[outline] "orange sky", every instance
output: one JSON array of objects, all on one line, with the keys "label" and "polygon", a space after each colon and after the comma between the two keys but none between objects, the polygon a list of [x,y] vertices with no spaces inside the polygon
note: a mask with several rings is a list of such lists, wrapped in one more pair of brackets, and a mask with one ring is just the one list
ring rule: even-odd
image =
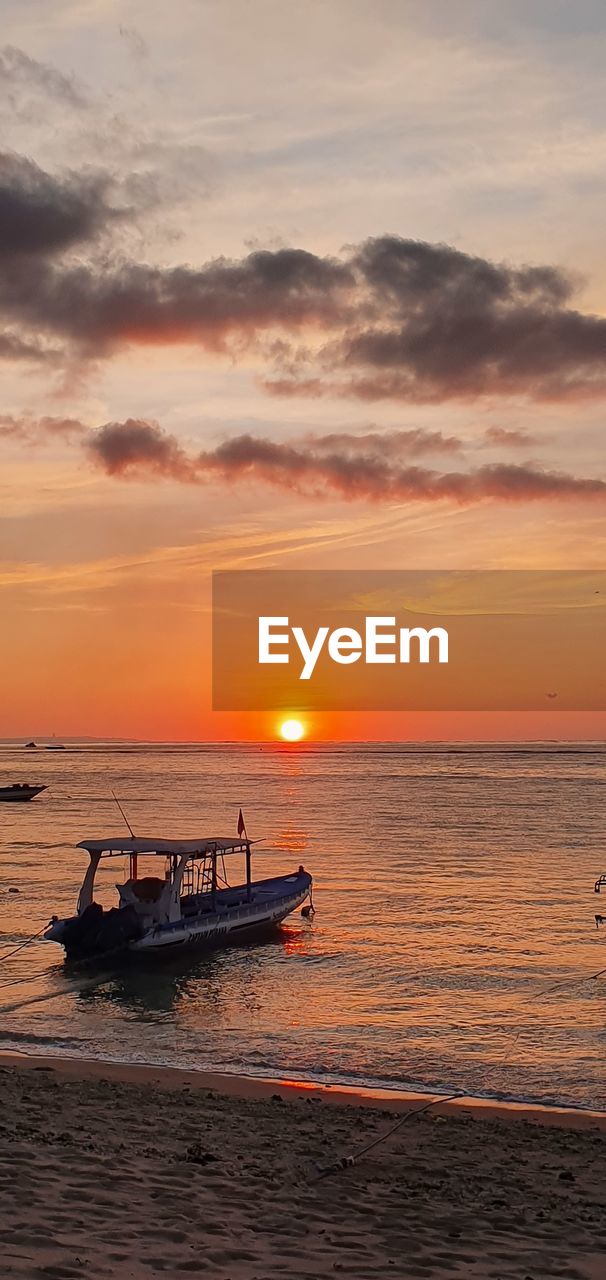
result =
[{"label": "orange sky", "polygon": [[[334,4],[297,10],[270,0],[213,5],[135,6],[129,30],[117,27],[109,0],[80,9],[60,0],[51,16],[10,0],[3,13],[4,157],[0,157],[0,354],[4,375],[0,438],[0,587],[2,610],[0,736],[87,735],[169,739],[273,738],[275,715],[212,713],[210,698],[210,574],[218,568],[603,568],[606,558],[603,416],[606,393],[606,279],[602,260],[605,17],[583,2],[572,13],[543,2],[503,23],[501,5]],[[311,739],[604,737],[603,715],[548,712],[521,714],[326,714],[309,721]]]}]

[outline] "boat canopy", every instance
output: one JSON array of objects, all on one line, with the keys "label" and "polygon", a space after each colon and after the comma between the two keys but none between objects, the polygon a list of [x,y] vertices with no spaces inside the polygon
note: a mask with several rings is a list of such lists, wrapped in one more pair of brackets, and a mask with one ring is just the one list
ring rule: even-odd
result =
[{"label": "boat canopy", "polygon": [[126,854],[124,853],[159,855],[164,856],[168,854],[197,856],[204,857],[209,854],[245,851],[251,842],[240,837],[210,837],[193,840],[174,840],[163,838],[125,837],[119,836],[99,840],[87,839],[80,842],[76,847],[86,849],[89,853]]}]

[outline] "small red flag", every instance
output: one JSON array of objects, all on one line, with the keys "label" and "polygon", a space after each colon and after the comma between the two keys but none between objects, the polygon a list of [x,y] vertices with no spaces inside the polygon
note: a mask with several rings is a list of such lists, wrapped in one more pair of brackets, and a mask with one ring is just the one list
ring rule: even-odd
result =
[{"label": "small red flag", "polygon": [[240,807],[237,828],[237,832],[239,836],[246,835],[246,829],[244,820],[241,807]]}]

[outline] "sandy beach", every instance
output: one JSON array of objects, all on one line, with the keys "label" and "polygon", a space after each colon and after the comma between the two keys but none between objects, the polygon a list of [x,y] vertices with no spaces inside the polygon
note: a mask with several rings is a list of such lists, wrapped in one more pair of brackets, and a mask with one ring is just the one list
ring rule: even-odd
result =
[{"label": "sandy beach", "polygon": [[[498,1280],[539,1280],[555,1276],[569,1280],[599,1280],[604,1275],[606,1158],[605,1118],[581,1113],[445,1104],[421,1116],[409,1112],[420,1100],[375,1100],[290,1085],[159,1069],[6,1056],[1,1058],[0,1243],[3,1277],[146,1279],[151,1276],[198,1274],[234,1280],[266,1280],[277,1275],[293,1277],[475,1277]],[[348,1167],[322,1179],[317,1172],[389,1130],[408,1106],[409,1117],[399,1131]]]}]

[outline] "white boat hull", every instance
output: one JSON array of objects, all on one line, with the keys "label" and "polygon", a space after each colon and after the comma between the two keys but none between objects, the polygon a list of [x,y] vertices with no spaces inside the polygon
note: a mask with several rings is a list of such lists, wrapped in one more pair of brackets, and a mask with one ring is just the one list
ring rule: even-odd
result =
[{"label": "white boat hull", "polygon": [[[211,948],[277,925],[310,898],[313,878],[301,868],[297,873],[251,884],[250,898],[244,898],[245,888],[217,892],[215,898],[205,895],[189,901],[189,910],[176,921],[153,924],[143,929],[135,918],[135,936],[128,936],[123,927],[128,920],[129,928],[133,918],[119,909],[104,915],[99,907],[95,908],[97,915],[89,930],[86,912],[81,916],[54,920],[44,934],[45,940],[56,942],[65,947],[68,958],[88,960],[122,952],[138,954],[164,953],[187,948]],[[110,933],[105,921],[111,921]]]},{"label": "white boat hull", "polygon": [[309,888],[297,892],[279,905],[262,907],[253,903],[240,909],[223,919],[214,916],[212,920],[161,926],[130,945],[132,952],[146,952],[194,946],[214,946],[239,934],[278,924],[305,902],[309,894]]}]

